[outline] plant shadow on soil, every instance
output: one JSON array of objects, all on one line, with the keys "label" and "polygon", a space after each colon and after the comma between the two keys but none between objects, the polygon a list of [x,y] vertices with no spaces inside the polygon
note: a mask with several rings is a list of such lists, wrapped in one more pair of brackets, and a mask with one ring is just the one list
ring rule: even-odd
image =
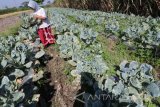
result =
[{"label": "plant shadow on soil", "polygon": [[[114,96],[106,90],[107,91],[104,91],[99,88],[98,87],[98,83],[94,77],[93,77],[91,73],[89,73],[85,72],[81,74],[81,88],[82,89],[78,90],[76,97],[77,96],[75,101],[73,107],[84,107],[93,106],[91,103],[91,102],[95,101],[94,105],[94,107],[99,107],[99,105],[103,105],[100,107],[125,107],[128,105],[125,103],[121,103],[120,105],[116,99],[116,97],[112,97]],[[83,96],[85,94],[86,94],[85,96],[88,102],[85,102]],[[95,90],[95,85],[88,85],[91,83],[96,84],[97,85]],[[130,107],[135,107],[135,104],[134,104]],[[87,105],[84,104],[86,103]],[[98,94],[100,95],[97,95]],[[95,100],[96,99],[98,100]],[[100,103],[97,103],[98,102]]]},{"label": "plant shadow on soil", "polygon": [[[51,87],[51,91],[53,92],[52,98],[47,101],[51,100],[49,101],[51,101],[50,105],[45,107],[73,107],[74,100],[74,96],[75,96],[78,89],[80,89],[78,83],[72,83],[70,82],[69,84],[68,79],[69,79],[65,73],[64,72],[66,68],[66,63],[60,56],[56,49],[56,48],[55,44],[54,47],[52,46],[47,47],[46,50],[47,54],[51,55],[52,56],[54,57],[47,63],[46,70],[49,71],[51,78],[51,82],[53,87]],[[49,93],[45,91],[44,94],[44,96],[46,95],[45,93]],[[53,91],[54,89],[54,93]]]},{"label": "plant shadow on soil", "polygon": [[[39,93],[41,94],[38,105],[40,105],[37,107],[51,107],[52,105],[52,97],[53,97],[56,90],[55,91],[54,85],[49,84],[52,82],[50,80],[46,81],[45,79],[45,83],[44,83],[40,86]],[[52,74],[48,73],[44,75],[46,75],[46,78],[50,78],[50,75]]]},{"label": "plant shadow on soil", "polygon": [[[52,99],[56,90],[55,89],[54,85],[52,83],[52,79],[51,74],[48,70],[47,72],[47,69],[44,69],[45,73],[44,71],[43,78],[39,80],[36,84],[37,87],[38,85],[39,89],[40,96],[39,101],[37,107],[51,107],[52,105]],[[52,58],[50,55],[47,55],[43,56],[43,57],[39,59],[41,64],[42,64],[42,67],[45,68],[48,61],[52,60],[53,56]]]}]

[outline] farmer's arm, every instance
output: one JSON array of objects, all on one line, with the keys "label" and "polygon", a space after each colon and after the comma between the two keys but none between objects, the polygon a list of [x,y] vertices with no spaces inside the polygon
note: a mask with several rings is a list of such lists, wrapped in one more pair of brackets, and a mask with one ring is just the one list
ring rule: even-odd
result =
[{"label": "farmer's arm", "polygon": [[32,16],[37,19],[43,20],[47,18],[45,16],[37,15]]},{"label": "farmer's arm", "polygon": [[43,20],[47,18],[47,17],[46,13],[44,9],[41,9],[38,13],[34,15],[34,19],[35,18]]}]

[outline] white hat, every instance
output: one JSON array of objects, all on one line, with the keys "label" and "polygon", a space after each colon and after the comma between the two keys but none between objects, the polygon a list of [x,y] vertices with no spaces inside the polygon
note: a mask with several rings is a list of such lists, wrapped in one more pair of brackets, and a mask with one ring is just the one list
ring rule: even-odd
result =
[{"label": "white hat", "polygon": [[28,6],[35,10],[35,11],[39,10],[40,7],[38,6],[37,2],[36,2],[32,0],[30,0],[28,4]]}]

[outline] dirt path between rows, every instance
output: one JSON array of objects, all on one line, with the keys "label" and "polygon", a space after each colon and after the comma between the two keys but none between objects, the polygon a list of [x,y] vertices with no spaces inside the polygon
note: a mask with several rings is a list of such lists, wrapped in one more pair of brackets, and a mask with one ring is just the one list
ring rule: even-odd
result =
[{"label": "dirt path between rows", "polygon": [[26,13],[30,12],[28,9],[27,11],[23,11],[11,13],[2,15],[0,15],[0,32],[1,32],[8,28],[9,27],[15,26],[20,20],[19,15],[24,12],[28,12]]},{"label": "dirt path between rows", "polygon": [[[55,47],[48,47],[47,50],[48,55],[54,56],[53,57],[53,59],[49,61],[46,68],[47,68],[47,72],[48,70],[51,74],[51,79],[53,80],[51,80],[54,86],[55,91],[54,93],[54,97],[53,95],[51,100],[52,104],[52,106],[51,107],[80,107],[75,104],[75,98],[78,91],[81,87],[80,86],[80,77],[79,79],[75,79],[75,80],[69,83],[68,81],[67,83],[68,78],[67,75],[64,74],[64,70],[66,66],[66,62],[61,58],[60,57],[59,53],[53,48]],[[51,106],[48,106],[46,107],[50,107]],[[46,94],[45,95],[46,97]]]}]

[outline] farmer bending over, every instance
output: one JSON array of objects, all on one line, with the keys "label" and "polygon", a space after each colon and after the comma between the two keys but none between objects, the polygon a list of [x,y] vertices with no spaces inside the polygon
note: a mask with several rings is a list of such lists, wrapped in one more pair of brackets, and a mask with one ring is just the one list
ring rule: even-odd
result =
[{"label": "farmer bending over", "polygon": [[42,21],[40,25],[39,26],[38,30],[38,34],[42,43],[44,46],[44,47],[48,45],[49,44],[54,44],[55,42],[54,34],[53,36],[51,32],[51,27],[47,16],[45,11],[44,8],[39,7],[37,3],[35,1],[31,0],[30,0],[28,4],[29,7],[33,10],[34,10],[33,17],[37,19],[40,19]]}]

